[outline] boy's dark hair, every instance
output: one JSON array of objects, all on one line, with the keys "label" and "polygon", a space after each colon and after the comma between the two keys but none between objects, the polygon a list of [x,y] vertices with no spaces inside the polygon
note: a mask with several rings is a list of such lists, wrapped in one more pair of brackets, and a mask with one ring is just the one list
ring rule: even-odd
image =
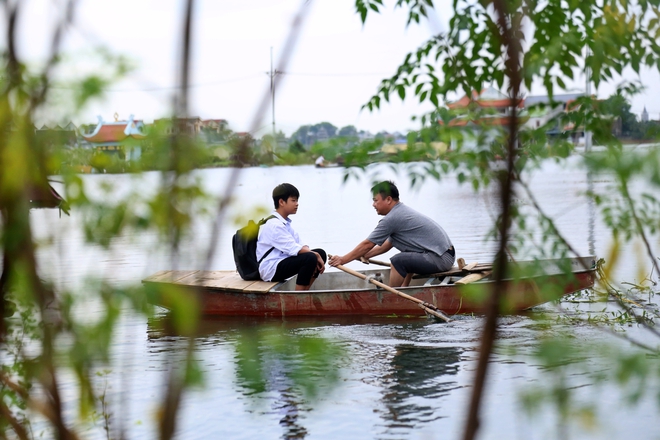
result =
[{"label": "boy's dark hair", "polygon": [[275,209],[279,208],[279,200],[281,199],[286,202],[290,196],[291,197],[300,198],[299,192],[296,187],[288,183],[282,183],[274,188],[272,195],[273,200]]},{"label": "boy's dark hair", "polygon": [[383,199],[389,196],[391,196],[393,200],[398,201],[399,199],[399,193],[398,189],[395,184],[391,181],[383,181],[373,186],[371,190],[373,195],[380,194]]}]

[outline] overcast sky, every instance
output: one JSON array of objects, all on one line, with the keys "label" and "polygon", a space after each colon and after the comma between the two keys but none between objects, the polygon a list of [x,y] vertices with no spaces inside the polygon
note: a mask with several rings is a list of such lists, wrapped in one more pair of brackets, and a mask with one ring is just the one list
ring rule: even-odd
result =
[{"label": "overcast sky", "polygon": [[[387,8],[380,16],[372,15],[364,27],[354,9],[354,0],[311,0],[296,49],[276,91],[275,120],[277,129],[290,134],[301,125],[327,121],[339,127],[347,125],[370,131],[403,131],[419,127],[410,117],[431,110],[410,97],[402,104],[397,98],[375,113],[360,109],[376,91],[381,79],[393,74],[407,52],[412,51],[435,32],[446,29],[451,9],[449,0],[439,1],[433,22],[407,28],[405,11],[393,8],[395,1],[386,1]],[[176,83],[184,0],[79,0],[74,26],[67,33],[65,51],[70,57],[68,75],[100,66],[88,61],[93,48],[102,45],[116,53],[125,55],[133,61],[135,69],[127,78],[113,85],[103,100],[94,101],[73,118],[75,123],[94,123],[98,115],[110,121],[116,112],[122,120],[132,114],[146,122],[171,115],[173,87]],[[268,92],[271,46],[277,66],[294,17],[302,4],[302,0],[199,0],[195,2],[190,114],[207,119],[226,119],[233,131],[248,131],[260,99]],[[21,0],[26,9],[20,22],[19,52],[23,59],[36,63],[47,53],[55,17],[61,14],[63,0]],[[657,72],[645,71],[640,79],[648,88],[646,92],[632,101],[632,112],[640,113],[645,105],[652,119],[660,119],[660,77]],[[607,97],[619,80],[598,88],[598,97]],[[41,122],[61,122],[62,114],[49,114]],[[265,131],[271,128],[271,107],[261,125]],[[574,87],[584,91],[584,79],[580,78]]]}]

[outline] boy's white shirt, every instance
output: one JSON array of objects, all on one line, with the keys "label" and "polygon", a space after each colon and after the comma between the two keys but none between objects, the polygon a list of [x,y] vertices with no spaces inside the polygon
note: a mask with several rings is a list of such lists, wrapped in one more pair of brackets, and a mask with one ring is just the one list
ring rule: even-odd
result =
[{"label": "boy's white shirt", "polygon": [[297,255],[304,245],[300,241],[298,234],[292,227],[290,218],[284,219],[276,210],[272,214],[275,218],[268,220],[265,224],[260,227],[256,252],[258,262],[269,249],[274,248],[264,259],[259,266],[259,271],[261,279],[265,281],[271,281],[277,269],[279,262],[291,256]]}]

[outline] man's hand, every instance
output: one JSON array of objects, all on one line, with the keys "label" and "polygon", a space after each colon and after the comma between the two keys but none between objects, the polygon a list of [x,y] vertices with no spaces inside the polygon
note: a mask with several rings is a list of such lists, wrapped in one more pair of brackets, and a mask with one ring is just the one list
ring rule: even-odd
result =
[{"label": "man's hand", "polygon": [[344,263],[342,256],[334,255],[329,259],[329,265],[335,267],[339,265],[343,265]]},{"label": "man's hand", "polygon": [[334,267],[339,265],[343,265],[352,261],[358,259],[368,253],[375,245],[375,244],[367,239],[365,239],[360,243],[350,252],[342,256],[334,255],[330,257],[329,264]]}]

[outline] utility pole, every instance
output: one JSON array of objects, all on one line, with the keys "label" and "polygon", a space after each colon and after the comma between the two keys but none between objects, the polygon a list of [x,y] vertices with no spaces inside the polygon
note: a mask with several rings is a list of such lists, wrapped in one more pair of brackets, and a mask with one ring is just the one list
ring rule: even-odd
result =
[{"label": "utility pole", "polygon": [[271,46],[270,51],[270,71],[265,73],[270,77],[271,100],[272,108],[272,133],[275,142],[276,138],[275,113],[275,77],[283,72],[277,70],[273,70],[273,49]]},{"label": "utility pole", "polygon": [[[585,93],[588,98],[591,98],[591,71],[590,67],[586,64],[589,57],[591,53],[588,45],[586,49],[585,64],[585,72],[586,80],[585,89]],[[585,138],[585,152],[591,151],[592,143],[592,132],[588,131],[586,125],[584,130]]]}]

